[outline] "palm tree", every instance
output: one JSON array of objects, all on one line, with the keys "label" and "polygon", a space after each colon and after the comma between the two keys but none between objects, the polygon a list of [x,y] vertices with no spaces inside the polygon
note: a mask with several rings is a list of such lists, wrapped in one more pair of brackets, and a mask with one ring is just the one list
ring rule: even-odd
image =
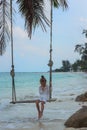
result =
[{"label": "palm tree", "polygon": [[[77,44],[75,47],[75,51],[77,51],[82,57],[81,56],[82,60],[87,60],[87,43],[84,44]],[[87,30],[84,29],[82,33],[83,34],[85,34],[86,39],[87,37]]]},{"label": "palm tree", "polygon": [[[87,66],[86,68],[87,64],[87,43],[83,43],[85,44],[77,44],[75,47],[75,51],[79,53],[81,56],[81,60],[85,69],[87,70]],[[87,30],[83,30],[83,34],[85,34],[86,39],[87,37]]]},{"label": "palm tree", "polygon": [[81,55],[81,59],[84,61],[87,61],[87,43],[80,45],[79,44],[75,46],[75,51],[76,51]]}]

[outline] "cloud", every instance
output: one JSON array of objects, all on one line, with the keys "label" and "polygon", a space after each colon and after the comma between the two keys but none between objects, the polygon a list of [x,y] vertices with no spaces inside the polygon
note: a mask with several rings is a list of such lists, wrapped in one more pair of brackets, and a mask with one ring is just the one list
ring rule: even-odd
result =
[{"label": "cloud", "polygon": [[87,18],[81,17],[80,20],[82,22],[87,23]]},{"label": "cloud", "polygon": [[15,26],[13,30],[14,30],[14,37],[21,38],[23,39],[28,37],[27,34],[28,33],[21,28],[17,26]]},{"label": "cloud", "polygon": [[[22,28],[18,27],[15,26],[14,29],[14,50],[15,54],[21,55],[19,56],[22,57],[26,57],[28,55],[39,56],[44,57],[48,55],[48,51],[47,44],[43,44],[45,43],[45,38],[43,41],[42,38],[44,37],[41,36],[40,38],[40,34],[38,37],[37,35],[32,38],[31,40],[29,39],[27,34]],[[41,49],[44,47],[46,49]]]}]

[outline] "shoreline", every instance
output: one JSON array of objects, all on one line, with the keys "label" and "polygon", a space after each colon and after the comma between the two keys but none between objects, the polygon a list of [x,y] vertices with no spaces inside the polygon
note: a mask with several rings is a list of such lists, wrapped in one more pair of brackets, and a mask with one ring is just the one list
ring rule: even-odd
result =
[{"label": "shoreline", "polygon": [[65,120],[58,119],[58,120],[49,121],[45,122],[41,119],[42,120],[39,120],[34,123],[35,122],[31,123],[33,122],[25,123],[25,126],[24,123],[21,127],[20,124],[18,128],[17,127],[13,128],[12,129],[12,125],[7,126],[10,128],[2,128],[2,130],[87,130],[87,128],[73,128],[71,127],[67,128],[64,126]]}]

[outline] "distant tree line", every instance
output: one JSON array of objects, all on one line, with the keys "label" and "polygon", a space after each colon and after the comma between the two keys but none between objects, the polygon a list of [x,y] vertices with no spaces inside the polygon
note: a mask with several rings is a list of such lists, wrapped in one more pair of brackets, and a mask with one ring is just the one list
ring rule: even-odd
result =
[{"label": "distant tree line", "polygon": [[[61,67],[58,69],[53,70],[53,72],[65,72],[74,71],[75,72],[80,71],[87,72],[87,43],[83,43],[85,44],[77,44],[75,47],[75,52],[78,52],[81,57],[81,60],[77,59],[79,60],[76,60],[72,65],[69,60],[63,60],[62,63],[62,67]],[[85,34],[86,39],[87,37],[87,30],[83,30],[83,34]]]}]

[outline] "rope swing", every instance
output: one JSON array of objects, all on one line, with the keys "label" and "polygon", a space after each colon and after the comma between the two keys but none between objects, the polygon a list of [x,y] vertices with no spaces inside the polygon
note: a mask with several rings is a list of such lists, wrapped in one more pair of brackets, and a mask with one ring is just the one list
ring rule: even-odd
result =
[{"label": "rope swing", "polygon": [[[12,0],[10,0],[10,6],[11,20],[11,53],[12,67],[11,65],[12,68],[10,73],[12,77],[12,102],[10,102],[15,104],[16,103],[32,103],[36,101],[37,100],[31,100],[21,101],[17,101],[16,98],[15,83],[15,79],[14,78],[15,76],[14,67],[13,52],[13,24],[12,19],[13,21],[12,16]],[[50,31],[50,49],[49,54],[50,52],[50,57],[48,65],[50,70],[49,71],[49,101],[48,99],[49,103],[51,101],[55,101],[55,99],[52,99],[52,68],[53,64],[52,57],[52,0],[51,0],[50,5],[51,5],[50,8],[51,6],[50,11],[50,24],[51,22]]]}]

